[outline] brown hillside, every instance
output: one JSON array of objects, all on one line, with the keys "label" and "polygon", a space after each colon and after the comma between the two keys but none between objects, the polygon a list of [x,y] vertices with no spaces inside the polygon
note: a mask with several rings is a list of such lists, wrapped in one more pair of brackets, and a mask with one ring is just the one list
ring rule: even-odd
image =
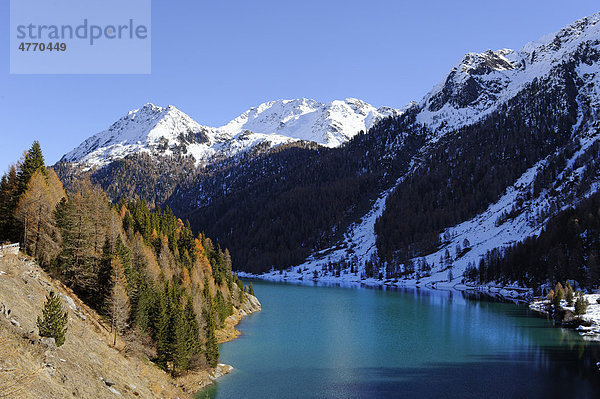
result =
[{"label": "brown hillside", "polygon": [[[0,354],[0,398],[124,398],[190,398],[193,391],[210,382],[211,370],[195,371],[183,381],[177,382],[124,341],[118,340],[116,347],[112,347],[112,339],[107,326],[96,313],[84,304],[73,292],[58,281],[51,278],[34,262],[21,255],[0,257]],[[46,296],[50,290],[58,291],[63,301],[63,308],[68,311],[69,318],[65,344],[56,349],[51,340],[39,338],[35,319],[40,315]],[[234,337],[232,322],[246,314],[260,309],[260,305],[253,296],[242,309],[236,312],[226,326],[230,329],[229,338]],[[188,388],[186,392],[179,384]]]}]

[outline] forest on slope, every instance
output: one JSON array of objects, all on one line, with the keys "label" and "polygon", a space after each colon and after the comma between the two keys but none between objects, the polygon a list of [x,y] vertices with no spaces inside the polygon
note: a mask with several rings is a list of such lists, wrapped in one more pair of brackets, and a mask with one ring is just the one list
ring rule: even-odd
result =
[{"label": "forest on slope", "polygon": [[219,355],[215,331],[223,326],[225,319],[248,300],[247,287],[231,273],[231,256],[204,235],[194,236],[189,225],[176,218],[170,210],[150,209],[144,201],[122,199],[118,204],[111,204],[103,190],[85,180],[75,182],[67,193],[54,171],[46,167],[39,143],[35,142],[20,161],[11,167],[0,181],[0,241],[21,242],[24,251],[34,257],[45,270],[75,292],[83,301],[106,319],[114,333],[131,342],[144,343],[142,351],[160,367],[175,374],[194,368],[216,367]]},{"label": "forest on slope", "polygon": [[376,223],[377,245],[380,257],[395,264],[401,264],[412,258],[436,251],[441,242],[440,234],[443,230],[473,217],[484,210],[492,203],[529,168],[539,161],[566,147],[572,155],[578,145],[571,130],[577,119],[577,90],[572,68],[565,64],[558,76],[534,82],[521,91],[518,95],[482,121],[448,133],[440,140],[429,148],[426,155],[414,173],[399,185],[387,199],[385,210]]},{"label": "forest on slope", "polygon": [[[146,200],[164,208],[169,207],[179,216],[189,220],[192,230],[205,233],[230,249],[237,269],[255,272],[265,271],[273,267],[280,269],[300,263],[314,250],[334,243],[343,233],[348,225],[365,213],[382,190],[389,188],[408,167],[412,156],[424,143],[424,134],[417,128],[409,133],[403,130],[405,116],[383,119],[367,133],[362,132],[340,148],[325,148],[314,143],[302,142],[279,146],[270,150],[260,149],[196,170],[191,167],[188,158],[166,158],[158,164],[145,154],[136,154],[114,162],[103,168],[86,172],[90,179],[104,187],[113,202],[129,196]],[[69,181],[82,173],[73,170],[71,164],[59,163],[53,167],[61,177]]]}]

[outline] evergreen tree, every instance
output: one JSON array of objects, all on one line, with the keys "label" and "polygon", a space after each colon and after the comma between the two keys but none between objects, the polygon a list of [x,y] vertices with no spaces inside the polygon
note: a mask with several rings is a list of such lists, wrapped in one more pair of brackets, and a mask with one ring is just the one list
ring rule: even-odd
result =
[{"label": "evergreen tree", "polygon": [[13,164],[0,181],[0,240],[16,241],[20,240],[20,224],[14,217],[14,212],[18,199],[19,180],[17,174],[17,167]]},{"label": "evergreen tree", "polygon": [[191,297],[187,296],[187,301],[182,313],[178,316],[175,331],[174,368],[180,370],[187,370],[192,364],[193,358],[198,354],[199,332],[199,328]]},{"label": "evergreen tree", "polygon": [[113,345],[116,345],[116,338],[117,334],[123,334],[127,328],[130,315],[130,303],[126,288],[127,283],[125,279],[123,268],[119,258],[116,256],[112,263],[113,267],[112,283],[113,283],[110,300],[111,326],[113,333]]},{"label": "evergreen tree", "polygon": [[552,298],[552,304],[554,305],[555,309],[559,309],[560,307],[561,301],[564,297],[562,285],[558,282],[554,290],[554,294]]},{"label": "evergreen tree", "polygon": [[25,192],[30,179],[37,170],[41,171],[46,177],[47,173],[45,166],[44,159],[39,142],[37,140],[33,142],[31,148],[26,153],[18,175],[19,187],[18,196]]},{"label": "evergreen tree", "polygon": [[169,283],[165,283],[165,284],[159,295],[158,305],[158,319],[156,323],[155,341],[157,346],[157,354],[156,363],[166,371],[168,368],[168,362],[173,360],[174,326],[174,319],[173,315],[177,311],[175,302],[173,302],[171,292],[172,290]]},{"label": "evergreen tree", "polygon": [[578,315],[582,315],[586,313],[589,302],[584,297],[582,293],[580,293],[582,292],[578,293],[577,298],[575,302],[575,314]]},{"label": "evergreen tree", "polygon": [[52,290],[46,298],[46,302],[42,311],[42,317],[37,317],[37,326],[39,330],[39,335],[43,337],[49,337],[54,338],[57,346],[58,347],[64,344],[67,327],[68,316],[67,312],[63,312],[62,304],[59,296],[58,296]]},{"label": "evergreen tree", "polygon": [[215,333],[216,326],[215,313],[208,283],[208,280],[205,280],[205,284],[203,292],[205,299],[205,307],[203,311],[203,315],[205,322],[205,326],[206,344],[205,355],[207,362],[211,368],[215,368],[218,364],[219,354],[218,344]]},{"label": "evergreen tree", "polygon": [[573,306],[573,302],[574,296],[573,290],[569,283],[567,282],[565,286],[565,300],[567,301],[567,305],[569,306]]},{"label": "evergreen tree", "polygon": [[141,331],[145,333],[150,329],[154,329],[155,321],[156,320],[157,294],[154,288],[151,284],[144,282],[140,287],[137,305],[135,308],[134,319],[135,324]]},{"label": "evergreen tree", "polygon": [[54,172],[50,171],[44,175],[40,170],[36,170],[30,178],[26,189],[19,198],[14,214],[15,219],[20,222],[23,229],[23,249],[33,256],[44,266],[48,266],[51,260],[55,258],[59,251],[59,232],[54,219],[53,211],[60,200],[66,196],[62,184]]},{"label": "evergreen tree", "polygon": [[253,296],[254,296],[254,291],[252,282],[250,282],[249,287],[249,294]]}]

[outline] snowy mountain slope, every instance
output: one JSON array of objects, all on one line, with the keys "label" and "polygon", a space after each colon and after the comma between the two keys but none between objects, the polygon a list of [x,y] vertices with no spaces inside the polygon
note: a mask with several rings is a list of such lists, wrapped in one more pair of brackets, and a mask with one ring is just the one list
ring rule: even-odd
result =
[{"label": "snowy mountain slope", "polygon": [[232,156],[264,142],[274,145],[294,141],[290,138],[274,134],[254,134],[246,132],[230,135],[215,128],[200,125],[190,117],[173,106],[161,107],[151,104],[146,104],[142,108],[131,111],[108,128],[84,141],[81,145],[63,156],[60,162],[73,162],[88,168],[93,167],[101,167],[116,159],[122,158],[130,154],[144,152],[153,155],[165,156],[172,155],[191,155],[198,164],[202,164],[217,156]]},{"label": "snowy mountain slope", "polygon": [[330,147],[336,147],[347,141],[360,131],[366,131],[375,123],[384,117],[400,115],[403,111],[387,107],[376,108],[358,99],[348,98],[342,101],[336,100],[330,103],[323,103],[308,99],[303,99],[271,101],[252,108],[219,129],[233,136],[246,130],[258,133],[275,133],[288,137],[300,140],[311,141]]},{"label": "snowy mountain slope", "polygon": [[[524,46],[520,51],[504,50],[468,54],[453,68],[444,81],[434,87],[412,111],[416,113],[415,122],[426,126],[430,132],[430,146],[446,134],[481,120],[512,100],[517,105],[520,93],[526,86],[542,82],[557,86],[562,90],[576,90],[577,120],[573,125],[571,144],[577,150],[567,158],[564,166],[547,188],[535,194],[534,183],[536,178],[557,154],[552,154],[528,169],[495,201],[483,212],[452,227],[444,229],[440,236],[441,246],[433,251],[412,259],[416,270],[400,280],[382,280],[365,277],[365,262],[378,258],[375,245],[377,239],[373,226],[385,207],[385,200],[394,189],[384,192],[365,216],[349,228],[339,243],[327,249],[315,252],[301,265],[287,269],[284,273],[272,271],[260,277],[273,280],[315,280],[330,283],[356,283],[374,285],[432,285],[455,287],[468,265],[478,265],[481,258],[490,250],[507,246],[539,234],[548,220],[562,210],[575,205],[600,189],[600,176],[597,164],[588,160],[595,157],[592,147],[600,142],[600,12],[577,21],[555,33]],[[358,268],[354,273],[344,269],[338,276],[326,267],[344,260],[354,262]],[[414,159],[413,170],[428,156],[421,152]],[[431,266],[432,270],[419,270],[419,266],[425,263]],[[562,87],[567,80],[574,81],[574,87]],[[376,271],[385,275],[385,266]],[[448,282],[450,269],[453,279]],[[445,260],[447,250],[451,258]],[[554,112],[567,112],[565,108]],[[564,73],[571,74],[565,79]]]},{"label": "snowy mountain slope", "polygon": [[[411,259],[415,271],[401,279],[379,279],[378,275],[386,276],[385,264],[377,268],[373,277],[367,277],[365,263],[378,261],[374,223],[383,211],[386,198],[393,189],[386,191],[375,203],[370,211],[357,223],[351,226],[340,243],[330,248],[314,253],[302,264],[290,268],[281,273],[275,270],[259,275],[241,272],[239,276],[265,279],[273,281],[316,281],[328,284],[382,286],[423,286],[463,290],[471,288],[460,283],[468,266],[476,266],[489,250],[509,246],[530,237],[539,235],[544,225],[551,217],[595,193],[600,189],[600,177],[580,198],[574,195],[575,188],[585,170],[585,166],[573,167],[592,145],[600,141],[600,131],[582,140],[580,149],[567,161],[566,166],[558,177],[552,194],[547,190],[542,191],[537,197],[523,201],[533,189],[535,177],[548,161],[544,159],[525,172],[506,192],[499,200],[489,206],[485,211],[473,218],[447,229],[439,235],[444,244],[434,252]],[[517,286],[507,289],[490,285],[482,288],[505,297],[519,298],[528,293]],[[338,276],[326,267],[330,264],[335,264],[344,261],[357,266],[355,272],[344,268]],[[423,263],[429,265],[431,269],[421,270]],[[451,256],[446,260],[447,253]]]},{"label": "snowy mountain slope", "polygon": [[352,99],[322,103],[307,99],[272,101],[251,109],[222,127],[216,128],[200,125],[190,117],[173,106],[163,107],[148,103],[139,109],[131,111],[104,131],[92,136],[66,155],[60,161],[80,164],[86,168],[101,167],[116,159],[140,152],[161,156],[176,155],[191,155],[199,165],[234,156],[262,144],[271,147],[300,140],[313,141],[329,147],[339,146],[361,131],[365,131],[383,117],[400,115],[403,111],[385,107],[376,108],[360,100]]},{"label": "snowy mountain slope", "polygon": [[[527,85],[540,78],[548,75],[565,62],[577,62],[582,56],[598,50],[600,37],[600,12],[580,20],[540,39],[526,44],[518,51],[507,49],[493,51],[489,50],[483,53],[468,53],[450,72],[443,81],[436,85],[418,104],[420,111],[416,121],[429,127],[436,137],[465,125],[471,124],[490,114],[516,95]],[[591,65],[595,71],[598,65]]]}]

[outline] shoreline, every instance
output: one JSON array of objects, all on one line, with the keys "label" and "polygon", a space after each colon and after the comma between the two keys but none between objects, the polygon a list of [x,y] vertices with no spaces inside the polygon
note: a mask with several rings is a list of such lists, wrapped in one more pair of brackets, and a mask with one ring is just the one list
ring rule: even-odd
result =
[{"label": "shoreline", "polygon": [[[341,287],[388,288],[395,289],[406,288],[449,291],[454,292],[463,292],[476,295],[482,295],[499,300],[528,305],[530,310],[546,315],[551,316],[545,308],[549,303],[548,299],[534,298],[533,289],[514,285],[503,286],[494,284],[478,285],[460,282],[437,281],[430,279],[403,279],[381,280],[373,278],[360,279],[360,276],[349,273],[341,277],[329,276],[320,276],[315,278],[304,273],[299,273],[288,270],[281,273],[273,271],[261,274],[255,274],[244,272],[237,272],[238,277],[243,278],[282,283],[305,285],[332,286]],[[578,316],[583,321],[590,324],[590,326],[580,325],[576,327],[562,326],[575,331],[586,340],[595,341],[600,341],[600,302],[600,294],[583,294],[589,303],[585,314]],[[566,311],[574,312],[574,307],[565,306],[567,301],[563,300],[561,306]]]},{"label": "shoreline", "polygon": [[348,273],[339,277],[331,276],[320,276],[316,278],[305,271],[301,273],[288,270],[281,273],[273,271],[268,273],[258,274],[243,272],[236,272],[238,277],[266,281],[306,285],[333,286],[345,287],[392,288],[411,288],[463,292],[486,295],[490,297],[517,303],[530,303],[533,298],[533,289],[514,285],[501,286],[494,284],[479,285],[464,283],[457,278],[452,281],[444,280],[435,280],[430,276],[419,279],[390,279],[362,278],[358,275]]},{"label": "shoreline", "polygon": [[[589,326],[580,325],[576,327],[571,327],[560,322],[556,322],[558,326],[571,329],[579,334],[584,340],[595,341],[600,341],[600,304],[596,301],[600,298],[600,294],[584,294],[584,297],[589,303],[585,313],[581,315],[575,316],[579,318],[583,321],[590,324]],[[532,311],[552,317],[552,314],[547,310],[551,302],[547,299],[538,299],[530,302],[529,307]],[[573,312],[574,314],[574,306],[566,306],[566,300],[561,300],[561,308],[566,311]]]},{"label": "shoreline", "polygon": [[[218,363],[217,367],[213,369],[207,369],[192,371],[179,377],[173,378],[177,385],[193,397],[199,392],[212,384],[220,378],[228,374],[235,369],[233,366],[222,363]],[[229,342],[240,336],[242,332],[235,328],[245,316],[261,311],[261,305],[256,297],[246,293],[248,299],[238,308],[234,308],[234,313],[225,319],[223,328],[215,331],[216,336],[219,344]]]}]

